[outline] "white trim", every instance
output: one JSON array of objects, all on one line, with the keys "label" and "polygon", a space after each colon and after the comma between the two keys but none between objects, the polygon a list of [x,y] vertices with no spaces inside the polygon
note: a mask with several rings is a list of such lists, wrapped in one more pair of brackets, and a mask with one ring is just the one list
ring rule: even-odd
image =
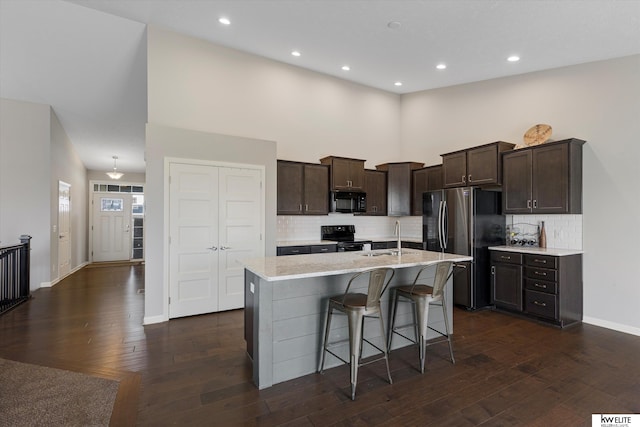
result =
[{"label": "white trim", "polygon": [[71,275],[84,267],[90,263],[88,262],[84,262],[69,271],[70,272],[64,276],[55,279],[50,282],[42,282],[39,287],[52,287],[61,281],[65,278],[70,276]]},{"label": "white trim", "polygon": [[[163,276],[162,285],[163,315],[150,317],[148,321],[151,323],[155,323],[169,320],[169,276],[170,250],[169,246],[170,232],[170,202],[169,198],[170,192],[170,164],[175,163],[221,167],[259,170],[261,183],[261,234],[263,243],[262,256],[266,253],[266,235],[265,231],[266,227],[266,187],[265,183],[266,171],[266,165],[234,163],[211,160],[194,159],[175,157],[164,157],[163,182],[164,187],[163,192],[163,199],[164,203],[163,212],[163,234],[165,237],[163,244]],[[146,317],[143,324],[147,324],[147,319]],[[164,320],[154,320],[161,317]]]},{"label": "white trim", "polygon": [[148,325],[152,324],[165,322],[169,320],[167,316],[163,315],[160,315],[156,316],[150,316],[146,317],[146,315],[143,319],[143,325]]},{"label": "white trim", "polygon": [[633,335],[640,336],[640,328],[618,323],[600,319],[586,316],[583,318],[583,322],[589,324],[629,334]]}]

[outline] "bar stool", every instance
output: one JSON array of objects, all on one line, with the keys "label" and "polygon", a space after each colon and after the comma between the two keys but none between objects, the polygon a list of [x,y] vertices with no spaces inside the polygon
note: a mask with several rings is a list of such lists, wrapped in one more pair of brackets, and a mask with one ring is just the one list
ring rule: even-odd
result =
[{"label": "bar stool", "polygon": [[[445,340],[427,343],[426,340],[428,328],[443,336],[448,341],[451,361],[455,364],[450,336],[444,291],[445,286],[453,271],[451,261],[437,263],[433,285],[429,286],[422,284],[418,284],[421,274],[431,266],[425,266],[420,269],[411,285],[405,285],[394,288],[391,301],[391,316],[387,348],[391,349],[393,335],[397,334],[417,345],[419,349],[420,367],[421,373],[424,373],[426,346],[438,343]],[[414,323],[395,327],[396,311],[398,302],[407,302],[412,303]],[[445,333],[437,330],[428,325],[429,305],[438,305],[442,307],[446,329]],[[397,331],[413,325],[415,334],[415,341]]]},{"label": "bar stool", "polygon": [[[352,276],[343,295],[329,298],[328,309],[325,325],[325,333],[323,347],[321,354],[320,373],[324,372],[325,352],[328,352],[346,364],[350,364],[351,399],[355,401],[358,367],[384,359],[385,360],[390,385],[392,381],[388,361],[388,349],[386,345],[386,338],[380,305],[380,299],[389,284],[395,273],[391,268],[381,268],[362,271]],[[332,316],[334,309],[347,315],[349,334],[349,361],[345,360],[333,352],[330,347],[347,340],[337,341],[332,343],[328,343]],[[380,328],[383,340],[383,348],[378,347],[363,337],[364,321],[365,317],[378,317],[380,321]],[[363,340],[384,354],[384,356],[362,364],[360,360]],[[348,293],[353,281],[364,275],[369,275],[368,290],[366,294],[358,293]],[[385,280],[389,273],[389,278]]]}]

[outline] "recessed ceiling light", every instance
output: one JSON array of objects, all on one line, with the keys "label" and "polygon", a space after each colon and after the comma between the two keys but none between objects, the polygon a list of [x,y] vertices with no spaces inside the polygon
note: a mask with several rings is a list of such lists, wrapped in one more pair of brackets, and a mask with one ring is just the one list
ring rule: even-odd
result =
[{"label": "recessed ceiling light", "polygon": [[231,22],[228,18],[224,17],[222,17],[218,19],[218,21],[219,23],[225,25],[230,25],[231,23]]},{"label": "recessed ceiling light", "polygon": [[443,70],[447,68],[446,64],[442,63],[439,64],[435,67],[440,70]]},{"label": "recessed ceiling light", "polygon": [[350,67],[347,65],[345,65],[341,67],[343,69],[341,70],[348,71],[350,70]]},{"label": "recessed ceiling light", "polygon": [[396,86],[402,86],[402,82],[398,81],[393,84]]},{"label": "recessed ceiling light", "polygon": [[516,62],[520,60],[520,57],[516,55],[511,55],[513,56],[510,56],[506,59],[510,62]]},{"label": "recessed ceiling light", "polygon": [[295,50],[291,52],[291,55],[298,57],[302,55],[301,54],[299,51]]},{"label": "recessed ceiling light", "polygon": [[397,29],[401,27],[401,23],[397,21],[390,21],[389,23],[388,21],[387,27],[391,29]]}]

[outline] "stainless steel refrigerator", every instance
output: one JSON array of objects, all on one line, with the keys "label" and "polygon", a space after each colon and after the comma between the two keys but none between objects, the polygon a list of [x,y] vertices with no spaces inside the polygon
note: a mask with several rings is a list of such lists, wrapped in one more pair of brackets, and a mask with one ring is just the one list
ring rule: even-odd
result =
[{"label": "stainless steel refrigerator", "polygon": [[501,193],[497,191],[490,191],[472,187],[464,187],[423,193],[423,244],[426,250],[473,256],[473,261],[456,265],[453,278],[453,286],[454,304],[473,310],[491,305],[489,246],[505,244],[505,217],[501,212]]}]

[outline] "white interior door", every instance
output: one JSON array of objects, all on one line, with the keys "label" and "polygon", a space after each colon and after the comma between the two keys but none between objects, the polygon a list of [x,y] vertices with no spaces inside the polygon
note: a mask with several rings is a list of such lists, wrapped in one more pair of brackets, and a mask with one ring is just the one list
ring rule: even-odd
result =
[{"label": "white interior door", "polygon": [[58,229],[58,277],[63,277],[69,274],[71,266],[71,262],[70,213],[70,185],[59,180]]},{"label": "white interior door", "polygon": [[93,245],[92,249],[93,257],[93,261],[97,262],[110,261],[118,261],[129,260],[131,256],[131,225],[132,221],[131,202],[131,195],[118,193],[105,193],[95,192],[93,202],[93,222],[92,239]]},{"label": "white interior door", "polygon": [[240,261],[244,259],[260,256],[264,253],[261,230],[261,174],[259,170],[234,168],[220,168],[219,175],[220,179],[219,188],[219,229],[220,233],[219,272],[219,310],[226,310],[244,307],[244,268]]},{"label": "white interior door", "polygon": [[169,314],[170,318],[213,312],[218,310],[218,293],[217,289],[218,265],[218,173],[217,167],[170,163],[170,193],[169,197],[170,227],[170,293]]},{"label": "white interior door", "polygon": [[207,313],[244,307],[244,269],[239,260],[263,255],[262,218],[264,214],[262,199],[261,170],[176,163],[171,163],[169,191],[170,238],[169,261],[170,295],[169,318]]}]

